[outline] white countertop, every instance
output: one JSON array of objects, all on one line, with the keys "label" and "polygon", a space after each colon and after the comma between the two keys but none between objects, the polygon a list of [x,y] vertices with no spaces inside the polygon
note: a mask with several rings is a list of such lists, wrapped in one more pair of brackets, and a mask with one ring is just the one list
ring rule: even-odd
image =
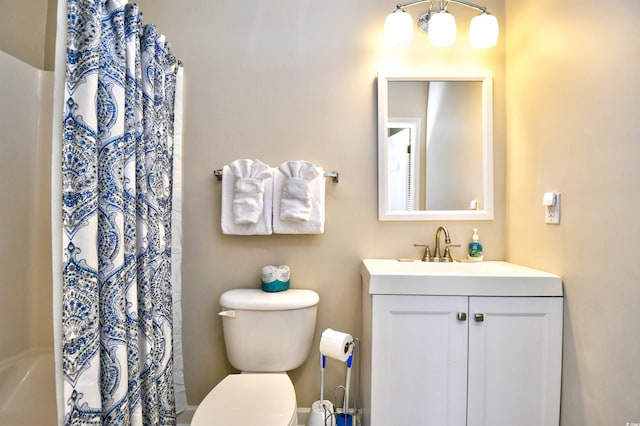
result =
[{"label": "white countertop", "polygon": [[363,259],[361,269],[363,283],[367,288],[369,294],[435,295],[500,296],[563,296],[561,277],[557,275],[502,261],[437,263],[414,261],[401,261],[394,259]]}]

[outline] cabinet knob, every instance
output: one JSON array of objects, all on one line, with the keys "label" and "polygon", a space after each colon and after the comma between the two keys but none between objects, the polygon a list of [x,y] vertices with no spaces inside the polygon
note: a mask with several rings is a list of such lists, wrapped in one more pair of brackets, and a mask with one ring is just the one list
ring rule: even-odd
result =
[{"label": "cabinet knob", "polygon": [[484,320],[484,314],[480,313],[476,313],[475,315],[474,313],[474,318],[476,322],[483,322]]},{"label": "cabinet knob", "polygon": [[465,321],[467,320],[467,316],[466,312],[458,312],[457,315],[457,319],[460,321]]}]

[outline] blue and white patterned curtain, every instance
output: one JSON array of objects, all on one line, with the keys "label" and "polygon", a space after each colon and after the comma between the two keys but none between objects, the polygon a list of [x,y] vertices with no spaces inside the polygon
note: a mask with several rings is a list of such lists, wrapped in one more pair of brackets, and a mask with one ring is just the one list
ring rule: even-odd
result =
[{"label": "blue and white patterned curtain", "polygon": [[138,7],[123,0],[67,0],[68,31],[62,150],[62,252],[61,333],[65,425],[173,425],[176,417],[173,368],[173,327],[171,265],[174,122],[175,95],[179,64],[153,25],[142,25]]}]

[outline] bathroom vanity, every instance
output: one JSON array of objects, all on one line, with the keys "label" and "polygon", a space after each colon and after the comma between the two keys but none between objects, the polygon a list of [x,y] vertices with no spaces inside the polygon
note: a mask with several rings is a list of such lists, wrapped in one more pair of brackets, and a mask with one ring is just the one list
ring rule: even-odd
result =
[{"label": "bathroom vanity", "polygon": [[559,276],[505,262],[450,263],[403,262],[392,259],[364,259],[361,268],[363,283],[362,389],[363,397],[363,424],[369,426],[408,425],[437,426],[547,426],[559,424],[562,347],[562,325],[563,307],[562,284]]}]

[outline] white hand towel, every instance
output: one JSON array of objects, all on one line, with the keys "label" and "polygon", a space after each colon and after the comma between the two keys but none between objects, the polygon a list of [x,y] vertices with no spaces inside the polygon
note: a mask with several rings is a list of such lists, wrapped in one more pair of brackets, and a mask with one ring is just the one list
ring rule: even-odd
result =
[{"label": "white hand towel", "polygon": [[282,164],[274,172],[273,233],[290,234],[318,234],[324,232],[324,220],[325,184],[323,170],[307,161],[290,161]]},{"label": "white hand towel", "polygon": [[284,220],[301,221],[309,221],[311,214],[313,197],[310,186],[310,182],[318,176],[318,169],[311,163],[307,161],[290,161],[280,165],[278,169],[285,177],[282,189],[282,195],[280,201],[280,219]]},{"label": "white hand towel", "polygon": [[221,224],[223,233],[237,235],[265,235],[272,234],[272,206],[273,188],[272,169],[258,160],[241,159],[233,162],[223,167],[222,191]]}]

